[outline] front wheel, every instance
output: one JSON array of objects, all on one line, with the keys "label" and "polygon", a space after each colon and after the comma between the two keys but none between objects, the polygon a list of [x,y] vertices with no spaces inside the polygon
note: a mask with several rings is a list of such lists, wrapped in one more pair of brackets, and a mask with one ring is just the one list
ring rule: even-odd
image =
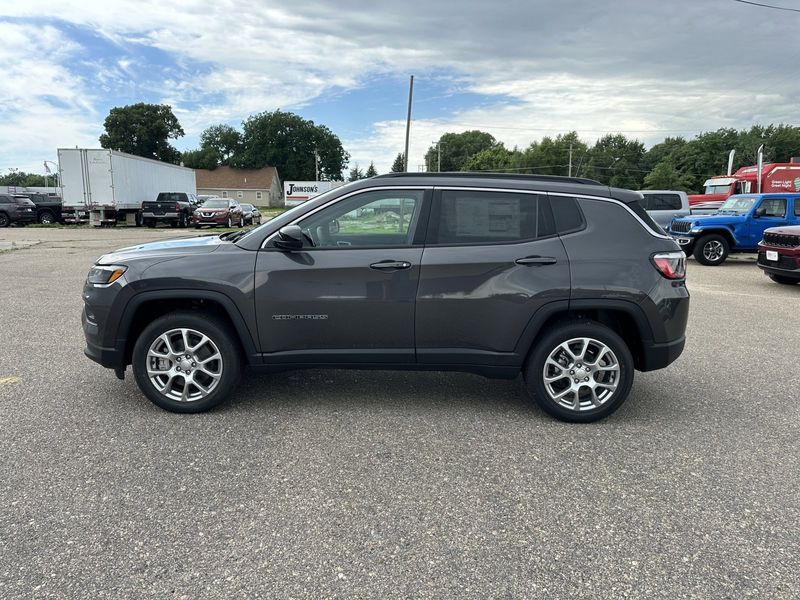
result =
[{"label": "front wheel", "polygon": [[592,422],[607,417],[619,408],[628,397],[633,381],[633,359],[629,349],[623,339],[611,329],[595,321],[581,320],[556,325],[538,341],[528,360],[524,373],[527,388],[540,408],[557,419],[569,422]]},{"label": "front wheel", "polygon": [[38,220],[40,224],[49,225],[55,223],[55,219],[54,215],[50,212],[44,212],[40,215]]},{"label": "front wheel", "polygon": [[244,218],[240,216],[239,224],[238,227],[241,228],[245,226]]},{"label": "front wheel", "polygon": [[773,274],[768,274],[769,278],[773,281],[780,284],[787,285],[795,285],[800,282],[800,279],[794,278]]},{"label": "front wheel", "polygon": [[10,222],[10,220],[8,216],[4,213],[0,213],[0,228],[4,228],[9,226]]},{"label": "front wheel", "polygon": [[226,226],[228,227],[226,228],[232,228],[232,219],[229,217],[228,217]]},{"label": "front wheel", "polygon": [[221,403],[232,392],[239,380],[241,369],[241,359],[235,342],[226,331],[230,328],[212,315],[177,311],[158,318],[145,328],[136,341],[132,357],[134,375],[138,386],[148,399],[160,407],[171,412],[194,413],[206,411]]},{"label": "front wheel", "polygon": [[695,259],[701,264],[707,266],[717,266],[723,263],[729,255],[729,244],[726,238],[721,235],[715,234],[710,234],[700,238],[694,245],[693,254]]}]

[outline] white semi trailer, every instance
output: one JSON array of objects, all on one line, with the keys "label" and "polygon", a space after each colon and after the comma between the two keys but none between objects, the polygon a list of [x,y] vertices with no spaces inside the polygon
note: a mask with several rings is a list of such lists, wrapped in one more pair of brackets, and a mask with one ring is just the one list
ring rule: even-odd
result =
[{"label": "white semi trailer", "polygon": [[107,149],[58,149],[60,184],[65,222],[88,222],[95,226],[108,226],[118,224],[136,225],[141,224],[141,202],[155,199],[160,192],[183,192],[196,194],[196,178],[192,169]]}]

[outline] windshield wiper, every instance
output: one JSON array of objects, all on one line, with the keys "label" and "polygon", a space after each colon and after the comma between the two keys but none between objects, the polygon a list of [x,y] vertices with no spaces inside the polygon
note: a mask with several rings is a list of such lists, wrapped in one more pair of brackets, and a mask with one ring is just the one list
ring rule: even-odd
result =
[{"label": "windshield wiper", "polygon": [[230,231],[232,232],[227,232],[219,236],[220,240],[230,241],[231,242],[235,242],[247,233],[249,231]]}]

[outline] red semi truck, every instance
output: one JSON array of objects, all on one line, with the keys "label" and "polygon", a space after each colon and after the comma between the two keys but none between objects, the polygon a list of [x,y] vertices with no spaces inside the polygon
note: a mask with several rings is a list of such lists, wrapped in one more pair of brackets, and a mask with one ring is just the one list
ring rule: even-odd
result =
[{"label": "red semi truck", "polygon": [[[800,192],[800,162],[780,163],[769,163],[763,164],[759,159],[759,164],[740,168],[735,173],[730,174],[733,156],[731,155],[729,162],[729,174],[710,178],[704,184],[705,190],[703,194],[689,195],[690,208],[717,208],[730,196],[735,194],[781,192]],[[759,186],[759,171],[760,173],[760,189]]]}]

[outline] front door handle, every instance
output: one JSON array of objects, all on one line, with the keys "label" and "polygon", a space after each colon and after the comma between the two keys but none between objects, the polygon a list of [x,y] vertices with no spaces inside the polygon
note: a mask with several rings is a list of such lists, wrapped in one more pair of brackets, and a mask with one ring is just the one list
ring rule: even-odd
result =
[{"label": "front door handle", "polygon": [[531,256],[520,258],[515,261],[518,265],[549,265],[554,264],[558,261],[553,257]]},{"label": "front door handle", "polygon": [[407,269],[412,266],[410,262],[404,261],[400,261],[386,260],[370,264],[370,268],[381,270],[396,270]]}]

